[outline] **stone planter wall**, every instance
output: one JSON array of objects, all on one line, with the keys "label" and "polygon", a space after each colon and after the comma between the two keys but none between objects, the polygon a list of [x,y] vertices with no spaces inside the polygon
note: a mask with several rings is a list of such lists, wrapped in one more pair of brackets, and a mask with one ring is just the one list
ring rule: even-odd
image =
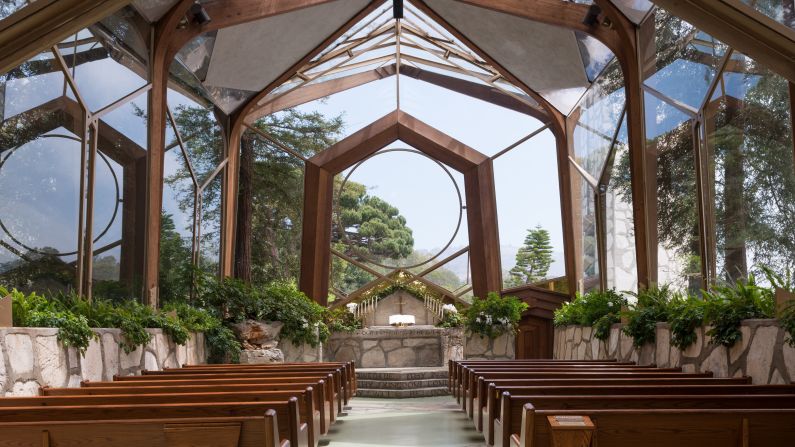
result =
[{"label": "stone planter wall", "polygon": [[465,341],[464,348],[464,359],[509,360],[515,358],[515,334],[504,334],[494,339],[491,339],[474,334],[468,334]]},{"label": "stone planter wall", "polygon": [[446,366],[449,359],[461,359],[463,354],[463,333],[461,329],[446,329],[428,326],[424,327],[399,328],[383,327],[362,329],[351,333],[333,333],[324,347],[324,360],[337,362],[354,361],[357,368],[408,367],[437,367]]},{"label": "stone planter wall", "polygon": [[670,345],[670,326],[666,323],[657,323],[656,342],[647,344],[640,349],[633,346],[632,338],[623,333],[621,324],[612,325],[609,340],[601,341],[592,336],[592,328],[576,326],[555,328],[554,359],[617,359],[621,361],[634,361],[640,364],[655,364],[660,367],[681,367],[684,372],[698,372],[711,371],[717,377],[729,377],[750,376],[755,384],[777,384],[795,381],[795,350],[784,341],[788,335],[775,319],[744,320],[741,326],[742,339],[730,348],[713,345],[705,334],[709,327],[697,328],[697,341],[683,351]]},{"label": "stone planter wall", "polygon": [[84,355],[80,355],[77,349],[64,347],[57,339],[58,328],[1,328],[0,333],[0,396],[38,395],[38,389],[43,386],[58,387],[78,387],[82,380],[102,381],[112,379],[114,375],[138,375],[142,369],[159,370],[165,367],[177,367],[183,364],[197,364],[206,362],[206,353],[203,334],[193,334],[185,346],[177,345],[159,329],[148,329],[153,336],[149,344],[128,354],[119,346],[121,331],[117,329],[94,329],[99,337],[91,342]]},{"label": "stone planter wall", "polygon": [[289,363],[298,363],[319,362],[323,362],[323,348],[321,344],[316,347],[307,344],[296,345],[292,341],[284,340],[280,340],[277,346],[277,348],[281,349],[284,355],[284,362]]}]

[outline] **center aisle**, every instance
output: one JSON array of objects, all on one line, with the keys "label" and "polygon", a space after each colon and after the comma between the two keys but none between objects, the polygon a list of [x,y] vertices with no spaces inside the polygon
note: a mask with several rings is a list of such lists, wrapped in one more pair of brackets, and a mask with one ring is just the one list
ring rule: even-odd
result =
[{"label": "center aisle", "polygon": [[404,399],[382,399],[358,397],[350,400],[350,409],[346,410],[347,416],[341,416],[331,428],[329,434],[321,437],[320,446],[336,447],[425,446],[466,447],[485,447],[482,435],[475,430],[473,425],[451,396]]}]

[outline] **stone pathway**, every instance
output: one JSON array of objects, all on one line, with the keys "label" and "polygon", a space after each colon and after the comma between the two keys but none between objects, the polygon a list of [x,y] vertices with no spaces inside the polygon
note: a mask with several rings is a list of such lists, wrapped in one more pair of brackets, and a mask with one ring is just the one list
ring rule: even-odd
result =
[{"label": "stone pathway", "polygon": [[320,438],[320,446],[336,447],[427,446],[460,447],[485,447],[482,435],[474,429],[473,425],[451,396],[405,399],[381,399],[357,397],[351,400],[345,416],[341,416],[331,428],[329,434]]}]

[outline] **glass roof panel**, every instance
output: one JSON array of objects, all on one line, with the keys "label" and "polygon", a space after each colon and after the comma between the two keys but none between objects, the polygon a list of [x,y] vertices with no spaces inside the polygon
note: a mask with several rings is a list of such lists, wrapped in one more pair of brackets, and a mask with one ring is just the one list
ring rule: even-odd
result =
[{"label": "glass roof panel", "polygon": [[575,30],[575,33],[582,57],[586,73],[588,77],[589,81],[593,82],[607,65],[614,57],[613,53],[603,44],[599,41],[591,36]]},{"label": "glass roof panel", "polygon": [[3,0],[0,4],[0,20],[4,19],[19,10],[28,5],[30,3],[26,0]]},{"label": "glass roof panel", "polygon": [[750,5],[757,11],[791,28],[795,29],[795,4],[793,4],[792,0],[741,0],[746,4]]},{"label": "glass roof panel", "polygon": [[641,23],[654,5],[650,0],[611,0],[611,2],[617,6],[625,16],[633,22],[637,24]]},{"label": "glass roof panel", "polygon": [[178,0],[133,0],[132,5],[144,17],[151,23],[157,22],[160,19],[176,4]]}]

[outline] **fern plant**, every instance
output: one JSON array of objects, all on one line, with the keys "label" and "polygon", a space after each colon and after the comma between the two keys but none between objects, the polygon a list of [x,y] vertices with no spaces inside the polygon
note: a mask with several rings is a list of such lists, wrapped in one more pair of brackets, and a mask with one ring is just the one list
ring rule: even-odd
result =
[{"label": "fern plant", "polygon": [[764,318],[773,318],[775,313],[775,299],[771,289],[758,286],[753,274],[749,274],[747,280],[739,279],[732,285],[715,286],[711,291],[704,292],[705,300],[705,320],[713,326],[707,333],[712,339],[711,343],[730,347],[740,340],[742,336],[739,326],[743,319]]},{"label": "fern plant", "polygon": [[664,322],[668,321],[668,305],[673,293],[668,285],[659,286],[655,286],[644,289],[637,293],[630,293],[638,299],[635,304],[630,306],[629,310],[624,313],[627,318],[627,323],[622,330],[633,339],[633,345],[636,347],[641,347],[645,344],[654,342],[656,338],[656,326],[657,322]]}]

